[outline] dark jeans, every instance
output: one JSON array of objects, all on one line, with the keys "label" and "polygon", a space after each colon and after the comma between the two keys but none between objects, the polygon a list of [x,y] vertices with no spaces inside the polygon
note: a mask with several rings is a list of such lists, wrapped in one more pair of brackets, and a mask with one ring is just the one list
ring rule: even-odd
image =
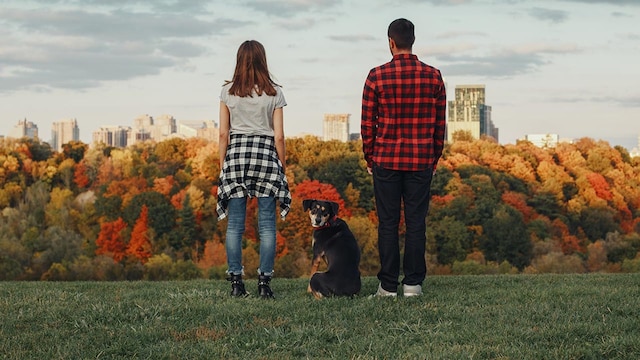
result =
[{"label": "dark jeans", "polygon": [[426,246],[426,218],[429,206],[430,194],[430,187],[433,174],[433,170],[429,169],[421,171],[398,171],[385,169],[374,165],[373,172],[374,189],[377,213],[379,221],[378,232],[378,245],[381,267],[378,277],[384,290],[395,292],[397,291],[400,268],[399,226],[401,214],[401,202],[404,202],[404,211],[406,230],[403,264],[404,277],[402,283],[408,285],[421,285],[426,276],[425,250]]}]

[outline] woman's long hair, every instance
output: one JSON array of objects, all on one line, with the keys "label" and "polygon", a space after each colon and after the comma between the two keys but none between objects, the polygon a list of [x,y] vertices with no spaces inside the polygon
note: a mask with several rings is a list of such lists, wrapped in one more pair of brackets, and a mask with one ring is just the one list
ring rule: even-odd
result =
[{"label": "woman's long hair", "polygon": [[263,92],[270,96],[275,96],[277,92],[274,86],[279,86],[272,80],[268,69],[265,50],[262,44],[254,40],[247,40],[241,44],[238,50],[236,66],[232,80],[224,84],[232,83],[229,90],[229,94],[241,97],[252,96],[253,89],[260,96]]}]

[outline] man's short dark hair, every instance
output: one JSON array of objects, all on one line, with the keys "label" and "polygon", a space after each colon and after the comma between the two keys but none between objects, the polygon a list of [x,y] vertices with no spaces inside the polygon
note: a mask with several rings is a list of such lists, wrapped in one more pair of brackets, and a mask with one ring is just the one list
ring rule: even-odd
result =
[{"label": "man's short dark hair", "polygon": [[394,20],[389,26],[388,29],[388,37],[393,39],[398,49],[408,50],[412,49],[412,46],[415,40],[414,28],[414,24],[410,21],[403,18]]}]

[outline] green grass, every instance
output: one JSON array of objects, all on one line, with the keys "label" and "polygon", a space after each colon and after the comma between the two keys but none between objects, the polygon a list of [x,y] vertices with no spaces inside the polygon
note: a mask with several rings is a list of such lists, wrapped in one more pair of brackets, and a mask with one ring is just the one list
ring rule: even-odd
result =
[{"label": "green grass", "polygon": [[269,302],[255,298],[256,280],[248,280],[247,284],[254,297],[234,300],[228,296],[229,285],[226,281],[208,280],[161,282],[0,282],[0,358],[9,359],[288,359],[296,358],[393,359],[640,359],[640,274],[590,274],[576,275],[433,276],[426,279],[424,297],[391,299],[369,298],[378,285],[374,277],[364,278],[362,295],[352,299],[342,298],[315,300],[306,292],[307,281],[303,279],[275,279],[271,282],[278,299]]}]

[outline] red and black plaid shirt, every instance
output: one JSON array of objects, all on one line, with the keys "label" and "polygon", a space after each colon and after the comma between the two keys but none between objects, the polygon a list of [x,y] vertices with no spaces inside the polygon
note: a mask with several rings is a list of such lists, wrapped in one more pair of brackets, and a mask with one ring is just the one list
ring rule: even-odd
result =
[{"label": "red and black plaid shirt", "polygon": [[446,93],[440,70],[420,62],[415,54],[398,54],[393,57],[392,61],[372,69],[369,73],[364,86],[362,102],[361,129],[364,156],[369,168],[375,164],[384,168],[393,170],[414,171],[435,168],[443,150],[445,129]]}]

